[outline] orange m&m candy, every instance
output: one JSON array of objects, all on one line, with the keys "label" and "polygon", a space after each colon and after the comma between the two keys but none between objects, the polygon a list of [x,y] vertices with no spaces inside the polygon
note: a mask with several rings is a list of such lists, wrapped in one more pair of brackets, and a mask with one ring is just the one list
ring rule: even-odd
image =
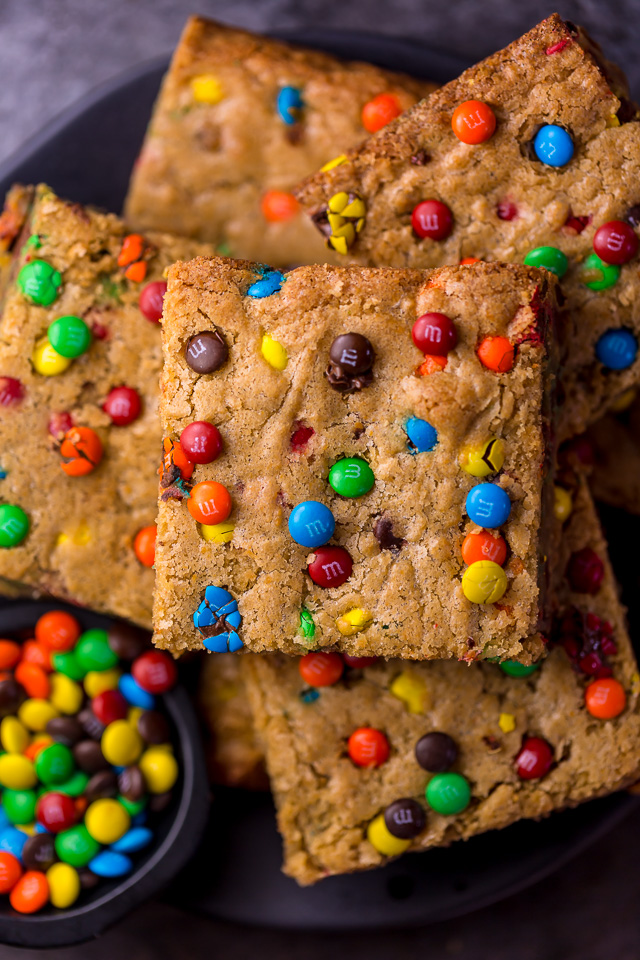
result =
[{"label": "orange m&m candy", "polygon": [[0,639],[0,670],[8,670],[14,667],[21,658],[22,654],[20,645],[14,641],[10,640]]},{"label": "orange m&m candy", "polygon": [[284,191],[274,190],[269,190],[264,193],[261,200],[261,211],[264,219],[270,222],[283,222],[288,220],[295,216],[299,210],[299,204],[293,194]]},{"label": "orange m&m candy", "polygon": [[24,873],[12,889],[10,895],[10,901],[12,908],[21,913],[29,914],[39,911],[49,900],[49,886],[45,874],[39,871],[31,870]]},{"label": "orange m&m candy", "polygon": [[60,610],[53,610],[42,615],[35,624],[35,635],[37,642],[55,652],[62,652],[70,650],[75,644],[82,632],[80,624],[77,619],[67,612]]},{"label": "orange m&m candy", "polygon": [[15,856],[8,852],[0,851],[0,894],[5,894],[9,893],[19,880],[22,874],[22,868],[20,862]]},{"label": "orange m&m candy", "polygon": [[141,529],[136,535],[133,544],[134,551],[138,559],[143,566],[152,567],[155,559],[155,549],[157,530],[157,525],[151,525]]},{"label": "orange m&m candy", "polygon": [[361,117],[363,126],[370,133],[374,133],[381,129],[402,113],[402,108],[397,96],[390,93],[383,93],[378,95],[364,105]]},{"label": "orange m&m candy", "polygon": [[585,694],[585,702],[588,712],[593,716],[600,719],[611,719],[617,717],[626,707],[626,694],[620,682],[613,678],[609,677],[595,680],[586,687]]},{"label": "orange m&m candy", "polygon": [[477,349],[477,355],[483,365],[487,368],[499,373],[505,373],[510,371],[513,367],[515,351],[513,346],[506,337],[498,336],[484,338]]},{"label": "orange m&m candy", "polygon": [[348,752],[351,759],[356,765],[364,767],[376,767],[382,765],[389,757],[389,746],[387,738],[381,731],[368,727],[362,727],[352,733],[348,741]]},{"label": "orange m&m candy", "polygon": [[480,258],[471,256],[460,259],[460,265],[469,265],[481,262]]},{"label": "orange m&m candy", "polygon": [[47,673],[53,670],[51,659],[51,652],[48,648],[34,640],[28,640],[23,643],[22,650],[22,661],[37,665]]},{"label": "orange m&m candy", "polygon": [[494,536],[485,531],[477,533],[469,533],[463,541],[461,551],[464,562],[469,565],[482,560],[490,560],[502,566],[506,560],[507,548],[504,538],[500,536]]},{"label": "orange m&m candy", "polygon": [[145,279],[147,272],[147,264],[145,260],[140,260],[129,265],[124,272],[124,276],[131,281],[139,283]]},{"label": "orange m&m candy", "polygon": [[188,460],[178,441],[165,438],[163,441],[163,465],[158,472],[161,473],[164,468],[165,473],[170,473],[174,467],[179,471],[182,480],[189,480],[194,472],[195,466],[192,462]]},{"label": "orange m&m candy", "polygon": [[213,481],[203,481],[195,485],[187,502],[188,511],[196,521],[208,525],[214,525],[222,522],[229,517],[232,507],[231,497],[227,489],[220,483]]},{"label": "orange m&m candy", "polygon": [[144,238],[139,234],[130,234],[124,237],[118,258],[117,263],[119,267],[124,267],[140,259],[144,251]]},{"label": "orange m&m candy", "polygon": [[50,682],[44,670],[36,664],[22,660],[17,666],[14,672],[15,679],[26,691],[29,697],[33,698],[46,700],[50,692]]},{"label": "orange m&m candy", "polygon": [[457,138],[468,145],[477,145],[491,138],[496,128],[496,117],[492,110],[486,103],[476,100],[470,100],[458,105],[452,116],[452,129]]},{"label": "orange m&m candy", "polygon": [[423,362],[419,367],[417,372],[419,376],[426,376],[445,369],[447,364],[447,357],[429,354],[426,354]]},{"label": "orange m&m candy", "polygon": [[299,661],[299,671],[302,679],[312,687],[321,687],[334,685],[340,678],[344,670],[344,663],[340,655],[336,653],[312,652],[302,657]]},{"label": "orange m&m candy", "polygon": [[90,474],[100,462],[103,455],[103,448],[99,437],[92,428],[82,427],[72,427],[65,435],[60,448],[60,453],[63,458],[62,469],[69,476],[76,477]]}]

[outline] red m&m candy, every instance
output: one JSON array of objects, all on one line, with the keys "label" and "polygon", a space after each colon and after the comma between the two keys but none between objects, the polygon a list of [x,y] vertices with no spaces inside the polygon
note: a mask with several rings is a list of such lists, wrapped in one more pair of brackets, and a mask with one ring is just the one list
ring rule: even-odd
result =
[{"label": "red m&m candy", "polygon": [[184,428],[180,436],[180,446],[187,459],[193,463],[206,464],[214,461],[220,454],[222,450],[222,438],[216,426],[206,421],[195,421]]},{"label": "red m&m candy", "polygon": [[613,220],[606,223],[597,230],[594,237],[593,246],[595,252],[606,264],[620,265],[625,264],[634,257],[638,249],[638,238],[632,226],[624,221]]},{"label": "red m&m candy", "polygon": [[453,321],[447,316],[441,313],[434,312],[424,314],[417,319],[413,325],[412,332],[412,338],[414,343],[423,353],[436,356],[444,356],[457,345],[457,333]]},{"label": "red m&m candy", "polygon": [[303,680],[312,687],[319,687],[330,686],[336,683],[342,675],[344,668],[344,663],[341,656],[337,653],[311,652],[299,659],[299,671]]},{"label": "red m&m candy", "polygon": [[389,754],[389,746],[387,738],[381,731],[368,727],[362,727],[352,733],[348,741],[348,750],[350,758],[356,765],[364,767],[377,767],[387,761]]},{"label": "red m&m candy", "polygon": [[308,569],[309,574],[314,583],[323,588],[330,588],[339,586],[345,582],[351,574],[353,565],[350,555],[344,548],[335,546],[324,546],[314,549],[314,560],[309,564]]},{"label": "red m&m candy", "polygon": [[167,289],[167,283],[164,281],[155,281],[147,284],[141,291],[139,298],[139,307],[144,316],[151,322],[159,323],[161,321],[164,297]]},{"label": "red m&m candy", "polygon": [[343,659],[348,666],[354,669],[363,669],[377,663],[379,658],[377,656],[363,657],[359,657],[343,654]]},{"label": "red m&m candy", "polygon": [[567,576],[572,589],[578,593],[596,594],[600,588],[604,577],[604,566],[602,561],[595,551],[588,546],[572,554],[567,569]]},{"label": "red m&m candy", "polygon": [[516,758],[516,769],[518,776],[522,779],[535,779],[543,777],[550,769],[554,761],[552,748],[544,739],[536,737],[528,737],[524,741],[521,749]]},{"label": "red m&m candy", "polygon": [[25,391],[21,382],[17,379],[10,377],[0,377],[0,406],[11,406],[17,404],[22,400]]},{"label": "red m&m candy", "polygon": [[135,389],[125,386],[120,386],[112,389],[108,395],[102,407],[111,419],[114,425],[121,426],[127,425],[136,420],[140,413],[141,407],[141,403],[139,395]]},{"label": "red m&m candy", "polygon": [[128,712],[128,704],[121,692],[114,689],[108,689],[94,696],[91,702],[91,708],[96,717],[106,726],[115,721],[125,719]]},{"label": "red m&m candy", "polygon": [[134,678],[140,687],[149,693],[160,694],[170,690],[175,684],[177,680],[177,669],[172,658],[161,651],[156,650],[146,652],[137,658],[133,663],[131,671]]},{"label": "red m&m candy", "polygon": [[68,829],[75,824],[78,817],[75,803],[73,798],[66,794],[52,791],[42,795],[38,801],[36,809],[36,820],[53,833],[59,833]]},{"label": "red m&m candy", "polygon": [[436,200],[430,199],[422,202],[415,207],[412,213],[412,228],[419,238],[429,238],[435,240],[442,240],[450,235],[453,224],[453,217],[449,208],[443,203]]}]

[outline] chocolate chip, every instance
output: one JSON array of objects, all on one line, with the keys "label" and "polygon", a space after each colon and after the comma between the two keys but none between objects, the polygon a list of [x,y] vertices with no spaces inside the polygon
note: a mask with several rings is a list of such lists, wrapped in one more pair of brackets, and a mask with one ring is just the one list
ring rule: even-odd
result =
[{"label": "chocolate chip", "polygon": [[429,162],[430,158],[429,154],[424,150],[419,150],[415,155],[411,156],[410,160],[413,165],[422,166],[426,165]]},{"label": "chocolate chip", "polygon": [[332,387],[341,392],[355,392],[369,385],[373,379],[371,369],[375,360],[375,351],[369,340],[361,334],[352,332],[340,335],[332,343],[329,354],[330,360],[326,373],[327,379]]},{"label": "chocolate chip", "polygon": [[126,768],[118,775],[118,788],[121,795],[131,802],[136,802],[142,798],[146,792],[146,784],[144,776],[141,770],[138,766],[133,765]]},{"label": "chocolate chip", "polygon": [[50,735],[54,741],[68,747],[71,747],[84,737],[84,733],[82,727],[74,717],[56,717],[47,722],[46,729],[46,733]]},{"label": "chocolate chip", "polygon": [[86,739],[79,742],[73,747],[72,752],[77,766],[83,771],[91,774],[101,770],[109,769],[109,764],[102,752],[100,745],[96,740],[90,739]]},{"label": "chocolate chip", "polygon": [[84,796],[88,803],[92,803],[95,799],[110,798],[117,796],[118,790],[118,779],[116,774],[111,769],[104,769],[94,774],[90,779],[85,787]]},{"label": "chocolate chip", "polygon": [[144,740],[150,744],[159,744],[166,743],[169,739],[170,735],[170,731],[168,723],[164,716],[157,711],[151,710],[146,710],[140,716],[138,720],[137,727],[138,731]]},{"label": "chocolate chip", "polygon": [[157,813],[164,811],[170,804],[172,797],[172,792],[170,791],[164,793],[152,795],[149,801],[149,811]]},{"label": "chocolate chip", "polygon": [[151,637],[149,633],[124,622],[115,622],[108,628],[108,641],[111,649],[121,660],[130,661],[135,659],[151,647]]},{"label": "chocolate chip", "polygon": [[21,858],[25,867],[30,870],[46,871],[57,859],[55,851],[53,834],[48,833],[37,833],[28,838],[22,849]]},{"label": "chocolate chip", "polygon": [[378,519],[375,524],[373,529],[374,535],[379,544],[381,550],[389,550],[395,552],[399,552],[406,542],[404,539],[394,536],[393,531],[393,522],[388,518],[383,516]]},{"label": "chocolate chip", "polygon": [[77,714],[77,718],[85,734],[94,740],[98,740],[102,737],[105,727],[88,706]]},{"label": "chocolate chip", "polygon": [[16,681],[12,677],[0,682],[0,718],[17,712],[22,703],[27,699],[27,694],[23,687]]},{"label": "chocolate chip", "polygon": [[389,833],[400,839],[410,839],[416,836],[423,830],[426,823],[425,811],[419,803],[412,798],[403,798],[393,802],[384,810],[384,821]]},{"label": "chocolate chip", "polygon": [[455,762],[458,755],[458,749],[456,744],[450,736],[441,732],[432,732],[422,737],[417,743],[415,749],[416,759],[422,768],[432,773],[447,771]]},{"label": "chocolate chip", "polygon": [[629,223],[635,227],[640,226],[640,204],[635,204],[628,210],[624,217]]},{"label": "chocolate chip", "polygon": [[224,364],[228,357],[228,346],[218,330],[201,332],[190,338],[187,344],[185,355],[188,365],[196,372],[202,374],[212,373]]}]

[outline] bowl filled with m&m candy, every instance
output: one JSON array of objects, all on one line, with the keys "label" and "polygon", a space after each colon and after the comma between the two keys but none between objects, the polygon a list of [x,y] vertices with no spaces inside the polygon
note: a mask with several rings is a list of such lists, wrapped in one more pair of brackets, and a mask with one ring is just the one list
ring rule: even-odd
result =
[{"label": "bowl filled with m&m candy", "polygon": [[179,686],[176,665],[168,654],[151,648],[148,635],[136,627],[78,610],[34,602],[8,605],[0,612],[0,941],[38,946],[69,943],[94,935],[165,884],[182,867],[196,847],[206,821],[208,800],[203,760],[200,752],[196,722],[187,695]]}]

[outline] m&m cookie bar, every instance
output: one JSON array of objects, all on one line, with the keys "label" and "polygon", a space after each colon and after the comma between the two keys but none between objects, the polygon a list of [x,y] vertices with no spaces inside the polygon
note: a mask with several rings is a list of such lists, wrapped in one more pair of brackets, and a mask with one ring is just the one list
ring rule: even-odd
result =
[{"label": "m&m cookie bar", "polygon": [[574,510],[564,528],[557,564],[558,580],[562,580],[548,657],[541,664],[436,662],[417,664],[395,661],[356,660],[336,653],[311,653],[296,662],[280,655],[244,657],[242,663],[258,735],[264,745],[284,846],[284,871],[304,885],[324,877],[374,867],[406,851],[444,845],[527,818],[536,818],[612,791],[636,780],[640,763],[640,681],[601,532],[584,482],[561,489]]},{"label": "m&m cookie bar", "polygon": [[386,71],[368,64],[342,61],[329,55],[258,36],[194,16],[188,22],[163,85],[133,177],[126,206],[127,220],[143,229],[167,230],[217,243],[221,253],[284,265],[325,261],[331,257],[318,234],[302,215],[291,191],[294,185],[346,148],[355,145],[434,89],[436,85]]},{"label": "m&m cookie bar", "polygon": [[166,463],[161,481],[156,559],[155,644],[173,651],[203,647],[218,652],[281,650],[294,655],[321,648],[416,659],[539,656],[541,639],[531,640],[545,607],[544,558],[547,551],[551,385],[550,328],[555,299],[555,278],[531,268],[492,264],[450,267],[428,272],[315,266],[284,273],[244,262],[201,258],[171,267],[163,320],[164,367],[160,399]]},{"label": "m&m cookie bar", "polygon": [[546,268],[561,277],[566,306],[559,329],[564,355],[561,366],[559,433],[562,439],[580,432],[640,377],[638,294],[638,226],[640,222],[640,125],[636,107],[626,97],[624,79],[581,30],[553,15],[510,46],[472,68],[398,118],[362,145],[304,183],[296,194],[333,251],[345,261],[377,266],[425,268],[477,258],[523,263]]},{"label": "m&m cookie bar", "polygon": [[129,234],[121,220],[60,199],[43,186],[37,188],[26,217],[27,229],[14,244],[0,322],[0,578],[148,625],[151,617],[153,546],[160,448],[157,400],[161,353],[159,322],[165,285],[162,272],[173,260],[207,250],[203,245],[166,236]]}]

